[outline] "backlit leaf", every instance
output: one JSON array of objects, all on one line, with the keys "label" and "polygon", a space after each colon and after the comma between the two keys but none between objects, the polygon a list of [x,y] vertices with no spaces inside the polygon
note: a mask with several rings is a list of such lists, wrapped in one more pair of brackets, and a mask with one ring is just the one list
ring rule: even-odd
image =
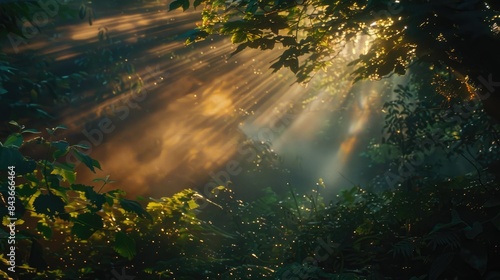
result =
[{"label": "backlit leaf", "polygon": [[50,173],[53,174],[60,175],[63,179],[63,180],[68,182],[71,184],[73,184],[75,182],[76,178],[76,172],[70,167],[66,165],[60,164],[55,164],[54,167],[53,171]]},{"label": "backlit leaf", "polygon": [[122,232],[117,232],[115,236],[115,240],[113,248],[119,255],[126,258],[130,260],[132,260],[136,254],[136,243],[134,239],[130,237],[126,234]]},{"label": "backlit leaf", "polygon": [[23,130],[22,133],[31,133],[36,134],[41,133],[41,132],[35,129],[25,129],[27,130]]},{"label": "backlit leaf", "polygon": [[73,149],[75,155],[77,159],[84,163],[91,171],[95,173],[95,171],[94,167],[96,167],[99,169],[101,169],[100,165],[98,161],[93,159],[89,156],[83,153],[76,149]]},{"label": "backlit leaf", "polygon": [[4,147],[11,147],[18,148],[22,145],[23,141],[23,138],[21,134],[20,133],[17,133],[10,135],[5,141],[3,144]]},{"label": "backlit leaf", "polygon": [[120,204],[124,210],[135,213],[141,217],[151,219],[151,217],[147,211],[136,201],[135,201],[122,198],[118,201],[120,201]]}]

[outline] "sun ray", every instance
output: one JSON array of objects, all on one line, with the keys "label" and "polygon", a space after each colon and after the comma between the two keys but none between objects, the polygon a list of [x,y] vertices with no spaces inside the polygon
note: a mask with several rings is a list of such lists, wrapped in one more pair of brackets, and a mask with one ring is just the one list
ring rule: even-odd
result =
[{"label": "sun ray", "polygon": [[[105,171],[95,175],[81,167],[78,174],[81,180],[111,174],[113,178],[119,178],[124,189],[134,194],[165,195],[201,183],[236,154],[237,146],[246,137],[269,142],[278,153],[286,156],[300,152],[310,176],[322,177],[330,181],[354,158],[363,131],[370,122],[371,108],[380,102],[376,87],[371,84],[353,85],[349,77],[350,68],[343,61],[332,67],[339,71],[323,74],[334,78],[335,94],[321,86],[295,84],[295,76],[285,68],[273,74],[269,67],[280,54],[279,48],[266,51],[248,49],[230,57],[235,48],[227,39],[216,37],[188,46],[184,45],[183,34],[192,29],[199,18],[198,11],[166,13],[166,7],[151,5],[136,9],[124,10],[120,16],[101,14],[90,27],[86,23],[61,25],[54,32],[65,34],[55,45],[41,37],[25,48],[36,47],[38,52],[69,66],[75,58],[83,56],[86,51],[101,48],[133,50],[121,56],[122,62],[132,63],[136,69],[133,75],[123,73],[122,79],[139,79],[143,84],[140,101],[135,90],[116,94],[106,92],[102,101],[85,103],[79,108],[69,107],[59,112],[60,120],[70,128],[67,136],[93,144],[89,153],[100,161]],[[326,151],[319,150],[316,145],[325,129],[325,122],[333,121],[341,110],[347,111],[345,126],[336,126]],[[363,36],[355,40],[356,44],[345,48],[340,55],[346,60],[366,51],[371,40]],[[102,141],[91,141],[87,135],[98,135],[99,122],[109,118],[114,129],[109,133],[100,132]],[[101,31],[109,35],[110,42],[99,42],[97,35]],[[91,96],[103,87],[85,89],[81,96]]]}]

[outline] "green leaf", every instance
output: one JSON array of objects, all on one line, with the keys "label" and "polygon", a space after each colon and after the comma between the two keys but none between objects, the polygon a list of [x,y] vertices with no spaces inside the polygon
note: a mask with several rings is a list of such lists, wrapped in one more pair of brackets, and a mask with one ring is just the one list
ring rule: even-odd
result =
[{"label": "green leaf", "polygon": [[113,197],[109,196],[105,196],[106,203],[110,206],[113,206],[114,202],[114,201]]},{"label": "green leaf", "polygon": [[109,183],[113,183],[117,181],[113,180],[108,179],[110,178],[110,175],[108,175],[104,178],[96,178],[91,181],[96,182],[102,182],[107,184]]},{"label": "green leaf", "polygon": [[29,184],[23,184],[16,188],[16,192],[19,197],[29,197],[33,195],[39,191],[37,186],[32,186]]},{"label": "green leaf", "polygon": [[23,139],[22,135],[19,133],[15,133],[11,135],[10,135],[3,144],[4,147],[11,147],[18,148],[22,145],[24,140]]},{"label": "green leaf", "polygon": [[284,66],[289,67],[292,72],[296,74],[298,72],[299,68],[299,62],[298,58],[294,57],[290,58],[284,63]]},{"label": "green leaf", "polygon": [[36,212],[40,214],[44,214],[51,217],[65,213],[65,204],[61,197],[51,194],[42,194],[37,197],[33,203],[33,207],[34,207]]},{"label": "green leaf", "polygon": [[49,144],[53,147],[54,147],[59,150],[66,151],[68,149],[69,145],[69,143],[65,141],[54,141]]},{"label": "green leaf", "polygon": [[189,8],[189,0],[177,0],[171,3],[170,3],[169,7],[169,11],[171,11],[180,8],[178,7],[182,7],[184,11]]},{"label": "green leaf", "polygon": [[22,129],[23,127],[17,123],[18,122],[11,120],[13,121],[9,121],[9,125],[10,124]]},{"label": "green leaf", "polygon": [[72,190],[78,191],[85,192],[90,189],[91,190],[93,190],[93,187],[91,186],[89,186],[81,184],[72,184],[71,187]]},{"label": "green leaf", "polygon": [[15,166],[15,170],[17,175],[21,175],[33,172],[36,167],[36,162],[32,160],[25,159],[18,149],[13,147],[9,148],[0,146],[0,170],[7,170],[9,166]]},{"label": "green leaf", "polygon": [[72,147],[86,149],[86,150],[90,149],[90,147],[86,145],[82,144],[75,144],[77,145],[72,145]]},{"label": "green leaf", "polygon": [[241,43],[247,40],[247,36],[246,32],[242,30],[239,30],[234,33],[233,34],[231,38],[231,42],[234,44]]},{"label": "green leaf", "polygon": [[126,192],[122,190],[118,189],[114,189],[116,190],[111,190],[106,193],[114,198],[118,198],[122,196],[126,195]]},{"label": "green leaf", "polygon": [[84,19],[86,15],[87,9],[83,4],[79,7],[79,17],[80,19]]},{"label": "green leaf", "polygon": [[[78,184],[72,184],[71,187],[72,190],[83,192],[89,203],[89,205],[88,206],[90,210],[94,212],[98,211],[102,209],[102,205],[107,202],[107,198],[105,194],[100,194],[96,192],[93,188],[94,187]],[[112,206],[112,203],[109,205]]]},{"label": "green leaf", "polygon": [[198,7],[204,0],[194,0],[193,5],[194,8]]},{"label": "green leaf", "polygon": [[96,167],[99,169],[101,169],[100,165],[98,161],[93,159],[89,156],[83,153],[76,149],[71,149],[74,151],[76,158],[85,164],[91,171],[95,173],[95,171],[94,167]]},{"label": "green leaf", "polygon": [[277,36],[278,40],[282,43],[284,47],[291,46],[295,46],[297,45],[297,41],[296,41],[295,37],[289,36]]},{"label": "green leaf", "polygon": [[[64,125],[59,125],[53,128],[46,128],[46,130],[50,135],[54,135],[54,134],[57,130],[62,129],[66,130],[68,128]],[[45,112],[46,111],[39,110],[41,111],[46,115],[50,117],[52,117]],[[38,112],[38,109],[37,110]]]},{"label": "green leaf", "polygon": [[20,132],[23,133],[29,133],[36,134],[41,133],[41,132],[35,129],[27,129]]},{"label": "green leaf", "polygon": [[52,238],[53,233],[52,229],[48,226],[48,224],[41,222],[40,221],[37,225],[36,229],[40,232],[41,232],[44,238],[47,239],[47,240]]},{"label": "green leaf", "polygon": [[55,131],[59,130],[57,129],[62,129],[66,130],[67,128],[67,126],[63,125],[59,125],[54,128],[52,129]]},{"label": "green leaf", "polygon": [[193,29],[183,34],[178,36],[177,38],[182,39],[186,39],[186,44],[189,45],[190,43],[205,39],[205,38],[210,34],[205,31],[204,31],[197,29]]},{"label": "green leaf", "polygon": [[416,248],[413,242],[413,240],[405,239],[404,239],[395,244],[394,245],[392,250],[393,252],[393,257],[395,258],[398,256],[402,256],[405,258],[410,259],[413,255]]},{"label": "green leaf", "polygon": [[253,14],[257,11],[258,7],[258,1],[256,0],[250,0],[250,1],[247,5],[247,7],[245,11],[245,13],[249,13]]},{"label": "green leaf", "polygon": [[51,189],[52,194],[54,194],[59,196],[64,199],[62,200],[67,202],[68,198],[67,194],[68,188],[65,187],[60,185],[61,181],[61,177],[54,174],[47,174],[46,179],[46,180],[49,185]]},{"label": "green leaf", "polygon": [[115,242],[113,248],[120,256],[127,258],[127,259],[132,260],[136,254],[136,243],[134,239],[130,237],[126,234],[122,232],[117,232],[115,236]]},{"label": "green leaf", "polygon": [[230,55],[231,57],[242,51],[247,47],[248,47],[248,43],[242,43],[238,45],[235,51],[233,51]]},{"label": "green leaf", "polygon": [[106,203],[106,196],[103,194],[99,194],[93,190],[91,191],[87,191],[85,194],[86,198],[88,199],[90,203],[89,208],[94,211],[98,211],[102,209],[103,204]]},{"label": "green leaf", "polygon": [[54,131],[52,129],[46,128],[45,128],[48,134],[49,132],[50,135],[54,135]]},{"label": "green leaf", "polygon": [[[38,115],[45,118],[54,119],[54,117],[49,114],[45,111],[41,109],[38,108],[35,110]],[[49,132],[48,128],[47,130],[49,133],[49,134],[53,135],[53,131],[51,131]]]},{"label": "green leaf", "polygon": [[79,238],[82,239],[88,239],[94,233],[98,230],[102,229],[103,227],[102,217],[95,213],[84,213],[78,215],[74,220],[74,224],[71,232]]},{"label": "green leaf", "polygon": [[50,173],[53,174],[60,175],[63,179],[63,180],[68,182],[71,184],[73,184],[76,180],[76,173],[71,166],[56,163],[52,172]]},{"label": "green leaf", "polygon": [[195,209],[199,207],[199,206],[194,200],[190,200],[187,202],[189,210]]},{"label": "green leaf", "polygon": [[141,217],[145,218],[152,219],[152,218],[148,212],[136,201],[135,201],[122,198],[118,201],[120,201],[120,204],[124,210],[135,213]]},{"label": "green leaf", "polygon": [[440,246],[450,247],[455,248],[459,248],[460,246],[460,239],[457,234],[453,231],[444,230],[444,231],[433,232],[427,236],[426,236],[425,240],[429,240],[429,245],[433,247],[433,251],[434,250]]}]

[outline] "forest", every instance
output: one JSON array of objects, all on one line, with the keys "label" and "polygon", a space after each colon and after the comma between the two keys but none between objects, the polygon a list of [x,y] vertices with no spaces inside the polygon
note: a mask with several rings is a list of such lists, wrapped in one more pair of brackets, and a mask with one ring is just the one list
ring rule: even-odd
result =
[{"label": "forest", "polygon": [[375,280],[500,279],[500,2],[491,0],[135,0],[80,1],[70,0],[0,0],[0,216],[0,280],[62,279],[115,280],[178,279]]}]

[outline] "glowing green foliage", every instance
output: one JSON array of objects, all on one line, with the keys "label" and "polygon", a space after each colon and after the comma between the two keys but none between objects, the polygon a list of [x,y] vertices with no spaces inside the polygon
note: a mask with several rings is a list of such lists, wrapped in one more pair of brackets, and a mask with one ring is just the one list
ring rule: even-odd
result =
[{"label": "glowing green foliage", "polygon": [[130,260],[136,255],[136,243],[134,239],[129,237],[128,235],[122,232],[117,232],[115,236],[115,240],[113,248],[119,255],[126,258]]}]

